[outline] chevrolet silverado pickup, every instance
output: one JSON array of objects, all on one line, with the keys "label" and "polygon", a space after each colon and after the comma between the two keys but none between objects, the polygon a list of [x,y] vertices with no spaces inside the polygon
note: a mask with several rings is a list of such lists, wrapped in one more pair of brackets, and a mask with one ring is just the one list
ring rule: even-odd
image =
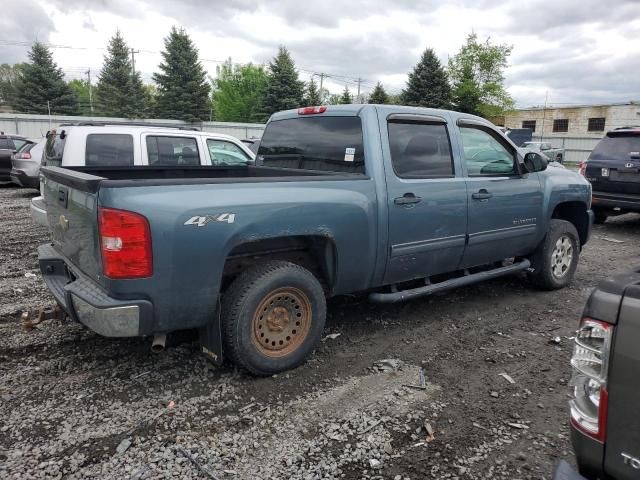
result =
[{"label": "chevrolet silverado pickup", "polygon": [[[547,166],[546,160],[533,151],[522,157],[515,146],[491,122],[466,114],[413,107],[351,105],[303,108],[274,114],[266,126],[254,164],[217,166],[73,167],[43,167],[43,194],[53,242],[39,247],[39,267],[58,304],[73,318],[104,336],[162,336],[179,329],[199,329],[203,351],[216,363],[225,356],[256,375],[272,374],[300,365],[318,344],[324,326],[327,297],[356,292],[367,292],[371,301],[393,303],[511,273],[526,272],[536,286],[548,289],[562,288],[571,281],[592,225],[590,184],[581,176],[560,167]],[[55,135],[49,138],[52,151],[62,150]],[[141,156],[151,154],[142,141]]]},{"label": "chevrolet silverado pickup", "polygon": [[591,295],[587,303],[576,337],[571,365],[573,369],[572,385],[574,390],[570,405],[571,437],[580,474],[574,472],[566,462],[559,463],[554,476],[554,480],[604,479],[629,480],[640,478],[640,419],[638,412],[640,397],[637,374],[640,369],[640,352],[637,345],[640,340],[640,268],[628,273],[618,275],[601,283]]}]

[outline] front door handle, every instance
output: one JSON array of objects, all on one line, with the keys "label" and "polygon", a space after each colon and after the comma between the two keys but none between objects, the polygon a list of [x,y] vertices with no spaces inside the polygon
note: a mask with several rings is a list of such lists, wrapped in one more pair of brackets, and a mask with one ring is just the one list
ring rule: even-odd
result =
[{"label": "front door handle", "polygon": [[405,193],[402,197],[398,197],[394,199],[394,203],[397,205],[406,205],[415,204],[421,202],[422,198],[412,193]]},{"label": "front door handle", "polygon": [[485,189],[481,189],[477,192],[472,194],[472,198],[478,200],[484,200],[488,199],[492,197],[492,194]]}]

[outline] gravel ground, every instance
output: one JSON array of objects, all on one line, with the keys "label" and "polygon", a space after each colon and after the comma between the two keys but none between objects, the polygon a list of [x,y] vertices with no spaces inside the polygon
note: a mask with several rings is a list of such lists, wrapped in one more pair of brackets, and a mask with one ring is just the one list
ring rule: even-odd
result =
[{"label": "gravel ground", "polygon": [[[47,241],[47,231],[31,224],[27,205],[32,195],[27,190],[0,188],[0,476],[4,479],[59,478],[348,479],[496,478],[513,479],[549,479],[553,465],[560,458],[572,459],[567,428],[568,362],[573,331],[589,292],[602,276],[640,264],[640,216],[626,215],[596,227],[591,241],[584,251],[573,286],[552,293],[533,290],[522,276],[513,276],[399,305],[371,305],[359,296],[333,299],[329,305],[327,326],[325,339],[309,363],[289,373],[259,380],[229,367],[215,368],[200,355],[191,335],[175,335],[163,354],[151,354],[149,339],[112,340],[100,337],[70,321],[49,320],[26,332],[19,319],[24,310],[33,314],[52,303],[36,266],[36,246]],[[424,390],[405,386],[419,384],[422,371],[426,379]]]}]

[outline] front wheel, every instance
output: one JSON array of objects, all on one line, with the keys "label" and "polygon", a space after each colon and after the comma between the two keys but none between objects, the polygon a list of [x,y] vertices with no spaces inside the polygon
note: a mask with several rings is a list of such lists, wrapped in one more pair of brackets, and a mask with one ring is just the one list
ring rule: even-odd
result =
[{"label": "front wheel", "polygon": [[326,302],[322,286],[313,274],[301,266],[286,261],[271,261],[254,267],[240,274],[223,295],[222,312],[223,335],[227,354],[232,361],[255,375],[272,375],[301,365],[315,348],[320,340],[326,317]]},{"label": "front wheel", "polygon": [[546,237],[538,247],[531,258],[533,271],[530,275],[531,282],[544,289],[551,290],[563,288],[571,282],[578,264],[580,244],[577,231],[573,224],[564,220],[552,219]]}]

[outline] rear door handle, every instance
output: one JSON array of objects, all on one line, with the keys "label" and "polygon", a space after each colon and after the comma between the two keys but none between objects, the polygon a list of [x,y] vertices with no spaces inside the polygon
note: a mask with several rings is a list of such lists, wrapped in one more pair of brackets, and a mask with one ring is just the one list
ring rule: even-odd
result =
[{"label": "rear door handle", "polygon": [[415,204],[421,202],[422,198],[412,193],[405,193],[402,197],[398,197],[394,199],[394,203],[397,205],[406,205]]},{"label": "rear door handle", "polygon": [[481,189],[476,193],[472,193],[472,198],[478,200],[484,200],[488,199],[492,197],[492,194],[490,193],[485,189]]}]

